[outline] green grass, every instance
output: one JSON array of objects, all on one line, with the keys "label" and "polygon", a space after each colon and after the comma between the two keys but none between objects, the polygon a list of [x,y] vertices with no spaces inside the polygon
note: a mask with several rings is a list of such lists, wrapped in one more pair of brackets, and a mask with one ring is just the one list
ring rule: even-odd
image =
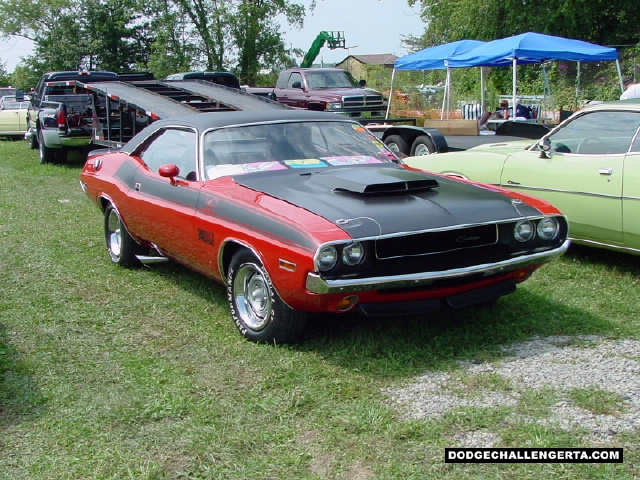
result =
[{"label": "green grass", "polygon": [[[577,433],[517,420],[519,414],[546,416],[553,403],[555,392],[530,392],[513,408],[465,408],[433,421],[406,420],[388,404],[382,389],[404,385],[426,370],[455,372],[461,383],[456,393],[474,397],[479,388],[510,392],[511,384],[492,374],[474,377],[459,372],[458,361],[493,361],[504,355],[499,347],[539,336],[595,334],[610,338],[639,338],[640,258],[602,251],[574,248],[562,259],[541,269],[515,293],[488,310],[473,309],[424,317],[368,319],[352,316],[314,318],[302,344],[285,347],[256,345],[242,339],[231,321],[223,287],[175,264],[165,264],[137,270],[122,269],[110,263],[104,244],[101,215],[79,188],[80,164],[39,165],[36,152],[28,150],[24,142],[0,142],[0,480],[76,479],[365,479],[605,478],[628,479],[640,476],[637,433],[620,436],[626,448],[624,465],[570,464],[444,464],[444,447],[456,446],[455,435],[463,431],[490,431],[500,436],[499,446],[596,446],[577,440]],[[573,392],[575,402],[590,410],[605,401],[615,411],[617,399],[603,391]]]}]

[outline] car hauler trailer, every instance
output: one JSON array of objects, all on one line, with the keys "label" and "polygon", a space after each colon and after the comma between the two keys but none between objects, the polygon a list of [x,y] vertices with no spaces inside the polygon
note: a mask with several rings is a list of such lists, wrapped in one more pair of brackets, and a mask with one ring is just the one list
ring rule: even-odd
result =
[{"label": "car hauler trailer", "polygon": [[88,150],[95,146],[120,147],[153,121],[181,114],[217,111],[258,110],[281,110],[287,106],[234,89],[199,80],[165,82],[156,80],[123,82],[114,80],[85,82],[80,80],[45,81],[46,91],[41,96],[36,115],[31,115],[33,121],[27,136],[31,148],[39,148],[41,163],[64,162],[70,149]]}]

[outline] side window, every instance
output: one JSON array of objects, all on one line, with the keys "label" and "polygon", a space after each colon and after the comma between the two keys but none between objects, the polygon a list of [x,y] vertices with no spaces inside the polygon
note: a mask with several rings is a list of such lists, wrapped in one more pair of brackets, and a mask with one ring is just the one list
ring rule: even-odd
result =
[{"label": "side window", "polygon": [[149,141],[142,149],[139,154],[140,157],[151,170],[158,172],[160,167],[167,164],[174,164],[178,166],[180,170],[179,176],[191,180],[195,180],[196,170],[196,150],[197,139],[195,131],[175,128],[162,130]]},{"label": "side window", "polygon": [[276,88],[283,89],[287,88],[288,80],[286,73],[282,73],[278,78],[276,85]]},{"label": "side window", "polygon": [[302,77],[300,73],[295,72],[293,73],[292,73],[289,79],[287,87],[288,89],[292,89],[295,82],[299,82],[302,86]]},{"label": "side window", "polygon": [[552,151],[561,153],[592,154],[602,155],[607,154],[620,154],[627,153],[640,125],[640,112],[599,111],[578,115],[550,137]]}]

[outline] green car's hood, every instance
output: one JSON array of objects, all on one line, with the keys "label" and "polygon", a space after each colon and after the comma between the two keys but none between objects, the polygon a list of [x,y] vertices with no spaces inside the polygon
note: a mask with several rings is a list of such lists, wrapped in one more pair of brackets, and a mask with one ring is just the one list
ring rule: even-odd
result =
[{"label": "green car's hood", "polygon": [[449,174],[471,179],[480,182],[494,184],[500,184],[500,177],[505,160],[511,155],[528,147],[534,142],[529,139],[520,141],[487,143],[464,151],[404,158],[403,162],[414,168],[445,174]]},{"label": "green car's hood", "polygon": [[529,139],[516,141],[504,142],[497,141],[493,143],[482,144],[460,153],[484,151],[494,153],[501,153],[507,155],[509,155],[513,153],[524,149],[536,143],[536,142]]}]

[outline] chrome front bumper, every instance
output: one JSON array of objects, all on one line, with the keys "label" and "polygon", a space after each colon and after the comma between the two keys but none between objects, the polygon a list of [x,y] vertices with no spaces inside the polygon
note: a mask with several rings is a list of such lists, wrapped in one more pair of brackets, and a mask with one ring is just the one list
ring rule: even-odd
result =
[{"label": "chrome front bumper", "polygon": [[548,262],[563,255],[567,250],[570,244],[570,240],[566,240],[561,246],[553,250],[548,250],[495,263],[475,265],[468,267],[448,270],[392,276],[376,277],[353,279],[345,279],[329,280],[321,278],[317,273],[311,273],[307,276],[306,287],[308,291],[318,294],[345,293],[372,290],[429,286],[438,280],[456,278],[463,278],[467,276],[480,274],[486,277],[510,272],[519,269]]}]

